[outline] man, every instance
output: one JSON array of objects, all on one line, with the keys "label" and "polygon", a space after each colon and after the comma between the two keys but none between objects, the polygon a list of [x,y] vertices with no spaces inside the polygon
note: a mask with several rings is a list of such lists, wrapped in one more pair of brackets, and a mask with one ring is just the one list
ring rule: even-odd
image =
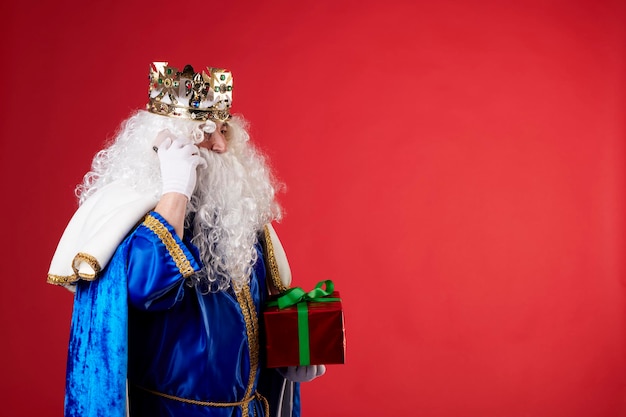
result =
[{"label": "man", "polygon": [[299,415],[299,382],[309,381],[325,372],[324,365],[265,370],[259,347],[259,313],[268,294],[286,290],[291,277],[284,251],[270,223],[281,218],[281,210],[274,197],[277,185],[262,155],[250,143],[244,119],[229,114],[232,102],[232,73],[213,67],[197,74],[189,64],[181,72],[162,61],[151,66],[148,111],[139,111],[124,122],[114,142],[95,156],[92,168],[76,191],[81,205],[68,225],[52,260],[48,281],[76,290],[69,350],[65,408],[66,416],[136,416],[232,416]]}]

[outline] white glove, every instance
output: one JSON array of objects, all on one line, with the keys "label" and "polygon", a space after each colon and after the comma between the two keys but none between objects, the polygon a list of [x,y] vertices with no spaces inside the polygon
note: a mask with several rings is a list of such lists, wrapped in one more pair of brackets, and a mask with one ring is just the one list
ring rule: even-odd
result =
[{"label": "white glove", "polygon": [[291,381],[296,382],[309,382],[325,373],[326,369],[325,365],[310,365],[308,366],[293,366],[285,368],[279,368],[278,370],[281,375],[285,378]]},{"label": "white glove", "polygon": [[169,136],[162,141],[158,147],[157,152],[159,160],[163,186],[163,194],[170,192],[175,192],[183,194],[190,198],[195,188],[197,177],[196,168],[200,165],[206,166],[206,162],[199,154],[198,147],[194,145],[184,138],[178,138],[172,141]]}]

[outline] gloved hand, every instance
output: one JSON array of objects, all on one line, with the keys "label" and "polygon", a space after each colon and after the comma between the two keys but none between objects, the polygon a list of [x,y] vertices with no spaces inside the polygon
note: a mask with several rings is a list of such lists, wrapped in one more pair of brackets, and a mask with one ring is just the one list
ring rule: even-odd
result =
[{"label": "gloved hand", "polygon": [[308,366],[293,366],[285,368],[279,368],[278,370],[281,375],[285,378],[291,381],[296,382],[308,382],[324,374],[326,370],[325,365],[310,365]]},{"label": "gloved hand", "polygon": [[158,147],[157,152],[159,160],[163,186],[163,194],[170,192],[175,192],[183,194],[190,198],[195,188],[197,177],[196,168],[200,165],[206,166],[206,162],[199,154],[198,147],[194,145],[184,138],[177,138],[173,140],[169,136],[161,141]]}]

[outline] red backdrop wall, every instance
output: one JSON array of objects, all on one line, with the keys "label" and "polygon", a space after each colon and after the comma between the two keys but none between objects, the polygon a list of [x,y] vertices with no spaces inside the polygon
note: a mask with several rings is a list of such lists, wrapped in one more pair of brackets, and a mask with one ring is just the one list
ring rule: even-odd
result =
[{"label": "red backdrop wall", "polygon": [[277,229],[288,252],[296,283],[308,289],[321,279],[333,279],[344,297],[348,347],[346,365],[330,367],[326,376],[302,388],[305,416],[416,415],[430,417],[551,417],[626,416],[624,208],[626,39],[626,3],[617,0],[493,1],[292,1],[201,3],[103,1],[87,2],[71,0],[3,3],[2,50],[4,79],[1,106],[0,168],[4,194],[3,213],[4,237],[1,288],[0,394],[4,416],[61,416],[71,301],[69,292],[45,284],[46,272],[57,240],[76,206],[72,193],[94,155],[130,112],[145,105],[148,64],[155,60],[227,67],[235,74],[234,110],[250,119],[253,140],[267,152],[288,190],[280,197],[287,214]]}]

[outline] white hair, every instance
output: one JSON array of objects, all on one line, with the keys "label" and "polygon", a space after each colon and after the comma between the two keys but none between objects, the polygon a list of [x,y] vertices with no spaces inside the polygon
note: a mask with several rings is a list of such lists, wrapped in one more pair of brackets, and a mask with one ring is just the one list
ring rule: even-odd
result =
[{"label": "white hair", "polygon": [[91,170],[84,176],[83,182],[76,187],[76,194],[81,205],[90,196],[103,186],[118,181],[129,185],[137,191],[159,198],[161,194],[161,178],[158,158],[152,147],[158,133],[166,129],[178,136],[194,137],[198,135],[200,123],[189,120],[172,118],[154,114],[142,110],[137,112],[123,122],[116,136],[108,146],[96,154],[92,162]]},{"label": "white hair", "polygon": [[[198,178],[196,188],[188,204],[185,227],[191,234],[192,243],[198,248],[204,266],[187,283],[200,287],[202,292],[226,290],[231,284],[236,291],[249,282],[249,278],[258,256],[255,247],[260,232],[265,224],[281,218],[281,209],[275,198],[275,193],[282,187],[274,178],[264,155],[250,143],[246,120],[239,116],[233,116],[228,122],[227,134],[227,152],[219,154],[200,148],[201,154],[207,161],[207,168],[198,168]],[[153,143],[159,132],[166,129],[176,136],[191,137],[197,144],[204,136],[200,122],[157,115],[144,111],[138,111],[123,123],[116,137],[110,145],[96,154],[92,163],[92,167],[75,190],[81,204],[101,187],[117,180],[129,185],[139,192],[159,198],[161,194],[161,180],[158,156],[152,149]]]}]

